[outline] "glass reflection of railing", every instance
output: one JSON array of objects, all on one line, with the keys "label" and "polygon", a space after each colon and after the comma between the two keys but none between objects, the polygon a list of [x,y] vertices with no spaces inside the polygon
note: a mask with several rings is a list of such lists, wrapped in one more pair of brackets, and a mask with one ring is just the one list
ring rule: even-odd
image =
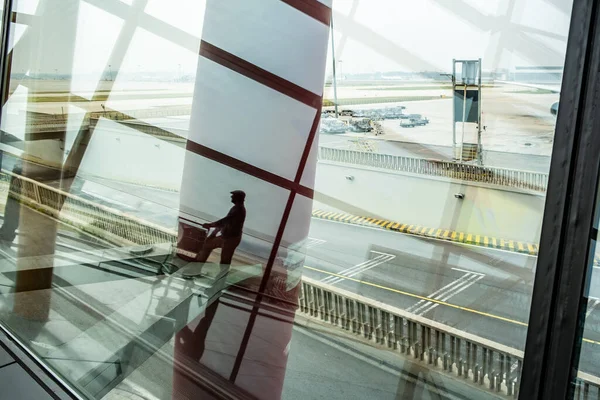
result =
[{"label": "glass reflection of railing", "polygon": [[[299,302],[299,311],[304,317],[334,326],[351,334],[356,338],[386,346],[427,365],[439,372],[471,380],[483,389],[511,397],[517,397],[523,357],[522,351],[488,340],[339,288],[303,277]],[[12,172],[2,171],[0,178],[0,192],[6,192],[20,202],[91,234],[119,245],[148,245],[162,243],[177,244],[177,232],[65,192]],[[578,376],[578,388],[584,393],[600,393],[600,378],[580,372]]]},{"label": "glass reflection of railing", "polygon": [[98,237],[119,245],[129,246],[134,245],[147,245],[159,243],[168,243],[175,244],[177,239],[177,232],[126,214],[118,210],[98,204],[11,172],[2,171],[3,177],[2,181],[8,183],[10,196],[31,207]]}]

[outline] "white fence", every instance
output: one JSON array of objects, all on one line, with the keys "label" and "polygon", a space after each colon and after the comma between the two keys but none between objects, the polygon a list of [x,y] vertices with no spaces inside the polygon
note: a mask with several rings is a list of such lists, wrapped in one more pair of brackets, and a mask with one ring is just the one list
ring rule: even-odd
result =
[{"label": "white fence", "polygon": [[319,147],[319,160],[372,167],[404,172],[462,180],[545,192],[547,187],[548,174],[535,172],[483,166],[447,161],[424,159],[393,155],[323,147]]}]

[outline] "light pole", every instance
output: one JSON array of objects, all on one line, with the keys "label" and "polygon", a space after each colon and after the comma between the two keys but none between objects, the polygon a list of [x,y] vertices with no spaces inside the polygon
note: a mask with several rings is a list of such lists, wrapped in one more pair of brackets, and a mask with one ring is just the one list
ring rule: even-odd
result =
[{"label": "light pole", "polygon": [[338,110],[337,89],[336,66],[335,53],[334,40],[333,17],[332,15],[330,22],[331,38],[331,43],[333,62],[333,77],[334,97],[334,101],[335,117],[338,118]]}]

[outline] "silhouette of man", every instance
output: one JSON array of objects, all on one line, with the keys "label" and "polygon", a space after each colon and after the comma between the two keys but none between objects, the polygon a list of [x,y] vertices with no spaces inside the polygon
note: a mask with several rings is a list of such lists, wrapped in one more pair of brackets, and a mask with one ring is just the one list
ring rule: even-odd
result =
[{"label": "silhouette of man", "polygon": [[216,228],[215,231],[208,236],[201,250],[197,255],[196,262],[205,263],[213,250],[217,248],[222,248],[220,261],[221,265],[230,265],[235,250],[241,241],[244,222],[245,222],[246,212],[244,205],[246,194],[240,190],[235,190],[231,192],[231,201],[234,205],[225,217],[215,222],[202,224],[205,229]]}]

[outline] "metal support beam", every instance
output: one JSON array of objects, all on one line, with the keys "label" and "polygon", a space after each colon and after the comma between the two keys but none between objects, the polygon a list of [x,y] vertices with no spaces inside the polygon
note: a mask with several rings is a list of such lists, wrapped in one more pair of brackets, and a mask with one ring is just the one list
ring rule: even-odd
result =
[{"label": "metal support beam", "polygon": [[526,343],[520,399],[533,399],[564,400],[572,397],[582,338],[583,325],[587,303],[584,294],[586,279],[591,263],[589,251],[600,166],[600,138],[597,133],[600,129],[600,53],[600,0],[574,0],[562,87],[562,91],[553,150],[538,261]]}]

